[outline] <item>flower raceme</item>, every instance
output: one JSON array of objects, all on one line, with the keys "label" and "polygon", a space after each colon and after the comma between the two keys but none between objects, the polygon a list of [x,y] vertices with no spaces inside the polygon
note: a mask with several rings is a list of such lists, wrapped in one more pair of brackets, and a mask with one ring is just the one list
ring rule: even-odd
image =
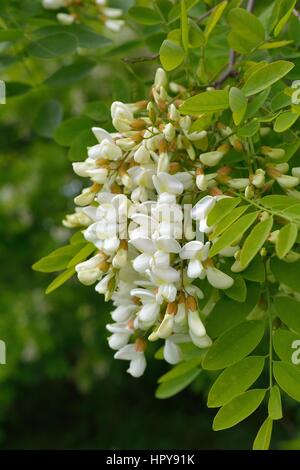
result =
[{"label": "flower raceme", "polygon": [[[158,68],[151,92],[151,99],[129,104],[114,102],[111,107],[112,121],[117,132],[110,133],[100,128],[91,129],[99,143],[88,149],[87,160],[72,164],[76,175],[90,179],[91,185],[75,198],[77,211],[65,219],[64,224],[69,227],[83,227],[84,238],[96,247],[93,257],[75,266],[79,280],[86,285],[95,284],[95,290],[113,302],[112,321],[107,327],[111,335],[108,339],[109,346],[116,351],[114,358],[129,361],[128,372],[135,377],[142,376],[146,366],[145,352],[148,342],[163,341],[163,357],[169,364],[177,364],[182,358],[181,344],[190,342],[199,348],[208,348],[212,342],[206,331],[204,314],[199,305],[205,299],[202,287],[206,283],[214,290],[227,290],[233,286],[235,273],[239,264],[240,240],[235,240],[212,257],[210,253],[219,239],[210,237],[216,226],[209,221],[209,216],[218,202],[236,195],[235,191],[242,191],[246,198],[277,183],[286,191],[292,191],[299,183],[300,169],[296,168],[288,176],[288,164],[277,163],[278,155],[282,155],[282,149],[261,148],[261,159],[267,158],[266,163],[252,173],[233,178],[234,168],[222,163],[229,151],[243,151],[243,145],[221,122],[214,127],[213,144],[210,130],[194,130],[194,117],[180,114],[181,99],[188,97],[187,91],[183,89],[184,96],[170,96],[166,73]],[[232,258],[233,271],[226,270],[226,260]]]},{"label": "flower raceme", "polygon": [[[42,4],[45,9],[52,10],[60,10],[56,15],[57,20],[64,25],[70,25],[76,22],[79,22],[81,18],[81,12],[86,6],[82,0],[42,0]],[[107,5],[107,0],[94,0],[90,2],[91,6],[94,10],[93,13],[103,24],[107,29],[113,32],[119,32],[124,25],[124,21],[119,18],[124,14],[122,10],[118,8],[112,8]]]}]

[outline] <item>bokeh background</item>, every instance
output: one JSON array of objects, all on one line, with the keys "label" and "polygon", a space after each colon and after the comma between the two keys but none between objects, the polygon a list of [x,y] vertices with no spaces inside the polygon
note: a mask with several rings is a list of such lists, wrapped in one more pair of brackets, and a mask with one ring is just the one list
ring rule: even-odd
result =
[{"label": "bokeh background", "polygon": [[[7,344],[7,365],[0,365],[0,449],[249,449],[258,427],[265,417],[258,411],[250,419],[231,430],[215,433],[210,429],[215,410],[206,409],[206,398],[210,376],[201,374],[193,385],[169,400],[157,400],[154,396],[158,377],[169,369],[166,364],[151,358],[145,375],[142,379],[133,379],[125,373],[126,364],[112,360],[112,352],[107,345],[105,325],[109,320],[110,306],[103,303],[102,298],[90,288],[82,286],[74,279],[47,297],[44,292],[53,276],[34,272],[31,267],[34,262],[68,241],[71,232],[61,225],[64,214],[73,212],[73,198],[81,189],[82,181],[73,174],[68,150],[55,142],[52,135],[60,120],[73,116],[83,115],[94,120],[97,125],[110,128],[108,117],[109,104],[114,99],[129,101],[145,98],[147,86],[151,82],[156,64],[125,64],[121,59],[138,46],[134,31],[125,30],[118,38],[118,43],[126,45],[105,55],[95,54],[96,67],[84,77],[74,77],[67,82],[52,87],[45,85],[43,80],[60,66],[71,63],[69,58],[52,61],[35,61],[25,57],[20,61],[14,61],[15,55],[6,43],[0,42],[0,78],[30,83],[33,88],[27,93],[11,92],[6,105],[0,105],[0,338]],[[300,411],[291,401],[282,424],[275,426],[273,448],[300,449]],[[39,1],[28,0],[21,2],[14,1],[2,3],[7,9],[0,10],[3,20],[27,23],[33,15],[39,17]],[[52,124],[49,100],[60,104],[57,121]],[[155,29],[147,45],[155,53]],[[126,10],[131,1],[114,2]],[[101,102],[100,110],[95,102]]]}]

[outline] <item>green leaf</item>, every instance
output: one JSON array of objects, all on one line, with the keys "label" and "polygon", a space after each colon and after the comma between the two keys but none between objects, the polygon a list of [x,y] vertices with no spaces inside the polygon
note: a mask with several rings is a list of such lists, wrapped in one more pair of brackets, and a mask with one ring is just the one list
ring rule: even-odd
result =
[{"label": "green leaf", "polygon": [[46,290],[46,294],[49,294],[58,288],[70,279],[75,273],[75,268],[73,267],[68,269],[55,278],[47,288]]},{"label": "green leaf", "polygon": [[169,398],[175,395],[191,384],[196,378],[200,374],[200,369],[193,369],[180,376],[166,382],[161,383],[158,387],[155,394],[156,398],[160,399],[164,399]]},{"label": "green leaf", "polygon": [[224,405],[231,401],[234,398],[247,390],[257,379],[261,374],[263,370],[266,358],[258,356],[250,356],[227,368],[220,374],[210,390],[208,397],[208,407],[219,407]]},{"label": "green leaf", "polygon": [[211,91],[206,91],[187,99],[179,109],[181,114],[192,114],[197,115],[206,112],[211,112],[223,110],[229,108],[229,93],[225,90],[213,90]]},{"label": "green leaf", "polygon": [[201,356],[199,357],[186,362],[183,362],[179,364],[174,367],[169,371],[163,375],[158,379],[158,382],[161,383],[167,382],[185,374],[198,367],[202,360]]},{"label": "green leaf", "polygon": [[264,321],[244,321],[221,335],[209,349],[203,359],[203,368],[209,370],[218,370],[229,366],[239,361],[249,354],[260,342],[264,334],[265,326]]},{"label": "green leaf", "polygon": [[55,86],[63,86],[70,85],[79,81],[86,77],[90,71],[94,68],[96,64],[92,62],[85,60],[81,60],[74,63],[63,67],[59,69],[50,76],[45,82],[46,85]]},{"label": "green leaf", "polygon": [[242,90],[247,97],[253,95],[262,91],[269,87],[276,82],[285,76],[295,65],[291,62],[280,60],[265,65],[258,70],[253,72],[248,78],[243,86]]},{"label": "green leaf", "polygon": [[295,400],[300,402],[300,370],[295,367],[295,365],[283,362],[274,362],[273,369],[275,379],[278,384],[282,390]]},{"label": "green leaf", "polygon": [[210,250],[209,255],[211,257],[215,256],[215,255],[228,246],[238,238],[242,236],[250,227],[256,219],[259,212],[253,212],[243,216],[231,225],[220,237],[213,245]]},{"label": "green leaf", "polygon": [[272,209],[279,210],[284,209],[295,204],[297,201],[296,199],[288,196],[280,195],[269,195],[264,197],[258,202],[264,206]]},{"label": "green leaf", "polygon": [[237,130],[237,136],[242,138],[243,139],[251,137],[255,135],[258,131],[260,126],[258,121],[256,120],[254,120],[247,123],[247,124]]},{"label": "green leaf", "polygon": [[86,107],[84,110],[84,115],[95,121],[102,122],[109,120],[110,116],[109,110],[107,106],[101,101],[95,101],[87,103]]},{"label": "green leaf", "polygon": [[59,33],[57,34],[52,34],[30,43],[27,49],[28,54],[35,58],[42,59],[51,59],[59,57],[66,55],[71,54],[77,49],[78,43],[75,35],[68,33]]},{"label": "green leaf", "polygon": [[[91,243],[89,243],[81,249],[69,262],[67,266],[67,268],[69,268],[75,266],[79,263],[87,259],[88,256],[92,254],[95,250],[96,249],[94,245]],[[74,245],[77,246],[79,245]]]},{"label": "green leaf", "polygon": [[20,29],[7,29],[3,30],[0,30],[0,42],[13,41],[22,37],[23,37],[23,31]]},{"label": "green leaf", "polygon": [[70,25],[65,25],[57,24],[40,28],[41,29],[34,30],[33,35],[34,39],[41,39],[48,36],[52,35],[61,34],[65,34],[65,33],[74,35],[77,39],[78,47],[86,49],[95,49],[106,46],[111,44],[113,42],[111,40],[93,31],[85,25],[77,23]]},{"label": "green leaf", "polygon": [[197,48],[202,46],[205,42],[205,38],[204,34],[198,25],[193,21],[189,19],[188,23],[189,25],[189,34],[188,38],[189,42],[189,47],[192,48]]},{"label": "green leaf", "polygon": [[32,88],[30,84],[19,82],[11,81],[5,83],[6,87],[6,98],[9,98],[21,95],[26,93],[32,90]]},{"label": "green leaf", "polygon": [[272,229],[273,225],[273,219],[274,218],[270,217],[265,220],[257,224],[253,229],[246,239],[241,250],[239,262],[243,268],[247,267],[251,261],[260,250],[264,244],[268,237]]},{"label": "green leaf", "polygon": [[214,338],[218,336],[234,326],[244,321],[249,313],[253,310],[259,300],[260,290],[260,284],[249,282],[247,285],[247,295],[246,299],[243,303],[227,298],[227,296],[223,296],[217,303],[210,314],[206,326],[208,335]]},{"label": "green leaf", "polygon": [[294,331],[300,335],[300,303],[295,299],[291,297],[285,296],[277,296],[274,301],[274,305],[278,316],[284,324],[285,323],[288,327],[288,328]]},{"label": "green leaf", "polygon": [[[175,21],[180,18],[181,8],[181,6],[179,2],[175,4],[169,12],[168,14],[168,18],[169,22],[171,22]],[[194,7],[198,2],[199,4],[199,0],[186,0],[186,7],[188,11]]]},{"label": "green leaf", "polygon": [[272,433],[273,425],[273,421],[268,416],[265,421],[263,423],[258,432],[254,441],[253,448],[253,450],[268,450],[270,445]]},{"label": "green leaf", "polygon": [[54,137],[55,141],[60,145],[65,146],[71,146],[74,140],[74,136],[76,136],[84,130],[90,130],[93,124],[92,120],[86,117],[74,117],[64,121],[55,132]]},{"label": "green leaf", "polygon": [[176,68],[183,62],[185,55],[184,51],[181,46],[174,42],[167,39],[162,44],[159,52],[160,56],[160,60],[162,65],[166,71],[170,71]]},{"label": "green leaf", "polygon": [[67,268],[70,261],[78,252],[82,248],[83,244],[77,244],[75,245],[68,245],[59,248],[55,250],[47,256],[42,258],[42,259],[35,263],[32,267],[34,270],[47,273],[61,270]]},{"label": "green leaf", "polygon": [[216,26],[217,24],[220,20],[225,9],[227,5],[228,1],[221,1],[214,9],[210,16],[209,17],[205,27],[204,34],[207,41],[209,37]]},{"label": "green leaf", "polygon": [[183,47],[185,51],[187,51],[189,47],[189,25],[185,0],[181,0],[181,38]]},{"label": "green leaf", "polygon": [[296,225],[292,223],[290,223],[286,225],[281,229],[280,229],[277,240],[275,245],[277,257],[281,259],[285,257],[292,248],[294,244],[296,241],[298,233],[298,229]]},{"label": "green leaf", "polygon": [[230,428],[234,426],[245,419],[253,413],[259,406],[263,400],[265,395],[266,391],[261,389],[256,389],[254,390],[250,390],[234,398],[232,401],[225,405],[220,409],[215,417],[213,424],[213,430],[217,431]]},{"label": "green leaf", "polygon": [[228,22],[231,28],[231,30],[228,36],[228,41],[231,47],[236,51],[242,54],[247,54],[260,45],[265,40],[265,31],[263,25],[256,16],[242,8],[233,8],[228,15]]},{"label": "green leaf", "polygon": [[128,13],[131,18],[137,22],[143,25],[154,25],[158,24],[162,22],[162,19],[159,14],[155,11],[149,8],[143,7],[133,7],[129,9]]},{"label": "green leaf", "polygon": [[[275,352],[282,361],[293,364],[300,369],[300,354],[297,353],[297,348],[299,349],[300,344],[299,341],[299,334],[294,333],[288,330],[280,328],[275,333],[273,337],[273,344]],[[295,363],[299,361],[298,365]]]},{"label": "green leaf", "polygon": [[207,224],[210,226],[214,225],[218,223],[225,217],[240,203],[241,199],[237,197],[238,198],[224,198],[218,201],[213,208],[209,213],[207,220]]},{"label": "green leaf", "polygon": [[289,1],[288,2],[289,9],[285,10],[285,13],[281,18],[277,24],[274,31],[274,36],[277,37],[282,31],[289,19],[292,13],[296,3],[296,0],[291,1],[293,2]]},{"label": "green leaf", "polygon": [[50,100],[44,103],[38,113],[33,126],[35,131],[39,136],[47,138],[52,138],[55,131],[61,122],[63,115],[63,110],[61,105],[59,101],[55,100]]},{"label": "green leaf", "polygon": [[300,292],[300,285],[299,281],[300,273],[300,260],[292,263],[287,263],[278,259],[277,257],[272,257],[270,263],[271,270],[277,280],[297,292]]},{"label": "green leaf", "polygon": [[286,111],[279,115],[276,119],[274,125],[274,131],[278,133],[284,132],[285,131],[291,127],[296,122],[299,117],[299,114],[294,113],[290,111]]},{"label": "green leaf", "polygon": [[284,47],[291,44],[294,41],[290,40],[280,40],[282,41],[277,41],[267,42],[263,44],[260,46],[259,47],[260,50],[270,49],[281,48],[279,47]]},{"label": "green leaf", "polygon": [[238,275],[234,276],[234,284],[229,288],[224,291],[224,294],[230,298],[239,302],[245,302],[247,294],[247,287],[245,282],[242,276],[241,275]]},{"label": "green leaf", "polygon": [[265,281],[265,271],[263,261],[261,257],[262,256],[256,256],[250,263],[247,267],[241,274],[242,275],[244,279],[249,280],[255,282],[259,282],[261,283]]},{"label": "green leaf", "polygon": [[270,93],[270,86],[256,96],[252,98],[248,105],[245,118],[249,119],[256,115],[258,110],[260,109],[267,99]]},{"label": "green leaf", "polygon": [[87,157],[87,148],[94,145],[98,143],[98,142],[91,130],[87,129],[82,131],[77,135],[75,136],[71,146],[69,150],[68,155],[69,160],[74,161],[84,161]]},{"label": "green leaf", "polygon": [[244,205],[232,210],[227,216],[225,220],[224,219],[217,223],[212,233],[209,235],[209,239],[212,240],[218,237],[229,227],[238,219],[239,219],[248,208],[250,206]]},{"label": "green leaf", "polygon": [[279,387],[276,385],[272,387],[270,391],[270,395],[268,403],[268,411],[269,417],[273,420],[280,420],[282,417],[282,409],[281,396]]},{"label": "green leaf", "polygon": [[247,109],[247,99],[244,94],[241,90],[235,87],[231,87],[229,94],[229,105],[231,110],[233,114],[233,119],[234,123],[238,126],[240,124],[244,117]]}]

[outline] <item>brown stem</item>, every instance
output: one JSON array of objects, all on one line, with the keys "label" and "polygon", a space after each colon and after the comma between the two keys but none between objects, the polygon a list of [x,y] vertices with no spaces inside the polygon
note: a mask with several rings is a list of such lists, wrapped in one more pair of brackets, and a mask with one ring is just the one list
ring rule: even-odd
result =
[{"label": "brown stem", "polygon": [[148,56],[132,57],[126,57],[122,58],[122,61],[128,64],[139,63],[143,62],[156,60],[159,56],[159,54],[153,54]]},{"label": "brown stem", "polygon": [[214,84],[214,87],[218,89],[219,88],[220,88],[223,83],[228,77],[233,76],[236,74],[235,69],[234,71],[235,59],[235,53],[233,49],[230,49],[229,56],[229,61],[228,66],[216,81]]}]

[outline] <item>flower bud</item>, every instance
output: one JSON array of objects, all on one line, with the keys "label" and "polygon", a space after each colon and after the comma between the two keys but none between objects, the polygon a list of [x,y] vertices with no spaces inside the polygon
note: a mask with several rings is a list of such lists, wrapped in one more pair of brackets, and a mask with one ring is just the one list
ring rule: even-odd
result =
[{"label": "flower bud", "polygon": [[166,313],[157,331],[157,334],[159,338],[168,338],[172,333],[173,332],[174,316],[173,314]]},{"label": "flower bud", "polygon": [[212,167],[216,165],[220,162],[224,155],[224,153],[220,151],[212,151],[210,152],[202,153],[200,156],[200,160],[205,166]]},{"label": "flower bud", "polygon": [[285,150],[280,148],[273,148],[266,146],[262,146],[261,149],[261,153],[264,155],[269,157],[270,158],[275,160],[283,158],[285,154]]}]

